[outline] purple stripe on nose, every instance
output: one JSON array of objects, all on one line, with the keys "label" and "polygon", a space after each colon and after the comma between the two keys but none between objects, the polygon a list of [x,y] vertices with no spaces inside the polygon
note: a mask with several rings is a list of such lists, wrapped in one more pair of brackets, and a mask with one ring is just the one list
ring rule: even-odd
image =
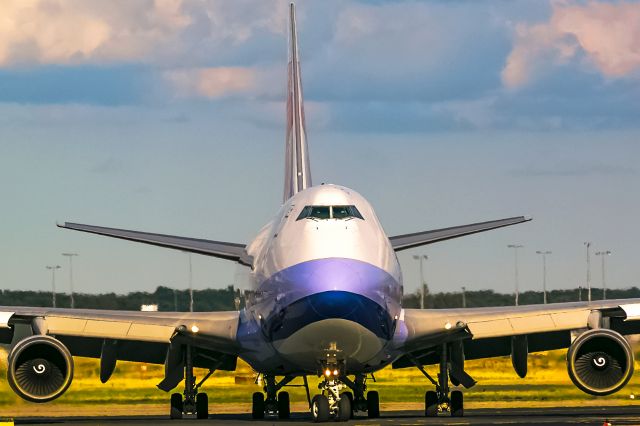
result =
[{"label": "purple stripe on nose", "polygon": [[388,307],[395,312],[395,306],[399,300],[399,283],[395,278],[382,269],[362,261],[342,258],[328,258],[304,262],[290,267],[275,274],[260,286],[260,290],[266,294],[277,295],[278,305],[282,307],[314,294],[332,291],[339,291],[348,292],[364,296],[386,309]]}]

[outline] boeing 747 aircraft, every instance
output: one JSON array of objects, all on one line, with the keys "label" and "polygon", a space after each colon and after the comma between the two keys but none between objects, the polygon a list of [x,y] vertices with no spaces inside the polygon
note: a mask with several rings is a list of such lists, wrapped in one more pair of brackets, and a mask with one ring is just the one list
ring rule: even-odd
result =
[{"label": "boeing 747 aircraft", "polygon": [[[285,174],[283,205],[249,244],[222,242],[64,222],[60,227],[226,259],[249,267],[252,287],[242,311],[193,313],[113,311],[0,306],[0,343],[10,344],[7,379],[14,392],[29,402],[44,403],[62,396],[72,383],[74,368],[73,356],[100,358],[100,380],[106,384],[119,360],[164,364],[165,376],[157,387],[168,392],[184,381],[184,392],[171,394],[170,418],[181,418],[185,414],[208,418],[208,396],[199,389],[215,370],[234,370],[239,357],[263,377],[264,391],[253,393],[252,418],[259,419],[269,416],[290,417],[289,394],[282,389],[294,379],[311,375],[322,377],[319,393],[311,398],[307,387],[310,410],[315,421],[346,420],[361,411],[373,418],[380,416],[378,392],[366,390],[369,375],[387,366],[419,369],[434,388],[425,392],[425,416],[449,412],[453,416],[463,416],[463,392],[450,389],[450,383],[470,389],[477,382],[465,371],[464,360],[510,355],[517,376],[526,376],[528,353],[568,347],[567,364],[569,377],[578,388],[591,395],[607,395],[622,389],[633,373],[633,352],[623,334],[640,333],[640,299],[488,308],[424,310],[402,308],[402,276],[396,252],[453,238],[526,222],[529,218],[517,217],[387,237],[371,205],[353,189],[331,184],[313,186],[308,153],[294,6],[290,6],[290,17]],[[197,381],[193,367],[209,369],[209,374]],[[433,365],[438,369],[434,379],[424,367]],[[20,338],[16,328],[26,329],[29,336]]]}]

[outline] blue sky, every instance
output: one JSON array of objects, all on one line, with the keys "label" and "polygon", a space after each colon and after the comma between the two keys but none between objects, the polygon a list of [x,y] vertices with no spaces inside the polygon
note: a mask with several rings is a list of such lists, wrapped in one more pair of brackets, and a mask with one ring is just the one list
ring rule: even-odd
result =
[{"label": "blue sky", "polygon": [[[549,288],[570,288],[584,283],[586,272],[584,241],[593,241],[595,250],[609,249],[608,282],[613,288],[640,285],[638,264],[640,157],[640,2],[629,2],[348,1],[298,2],[298,23],[313,181],[339,183],[356,189],[372,202],[389,235],[525,214],[533,215],[533,223],[451,241],[400,254],[408,291],[417,288],[417,265],[411,254],[428,253],[427,279],[434,291],[490,288],[508,293],[513,288],[513,254],[505,245],[521,242],[521,288],[538,289],[541,285],[541,262],[535,250],[553,250],[548,260]],[[247,243],[280,206],[283,174],[287,2],[145,0],[105,2],[72,0],[3,2],[5,25],[0,27],[0,195],[2,210],[0,256],[1,288],[48,290],[51,278],[44,265],[62,264],[57,286],[64,290],[68,285],[65,250],[80,253],[74,266],[76,287],[83,292],[151,290],[158,285],[186,287],[188,262],[184,253],[56,229],[55,221],[69,221]],[[193,255],[195,288],[222,287],[234,282],[235,266],[225,261]],[[600,263],[593,257],[594,285],[600,285]]]}]

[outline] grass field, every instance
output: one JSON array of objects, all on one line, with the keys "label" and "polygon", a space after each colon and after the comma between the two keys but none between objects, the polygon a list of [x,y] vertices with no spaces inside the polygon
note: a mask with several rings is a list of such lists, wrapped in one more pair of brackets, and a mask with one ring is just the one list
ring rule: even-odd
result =
[{"label": "grass field", "polygon": [[[76,358],[76,369],[73,383],[65,395],[51,403],[40,405],[27,403],[15,395],[8,386],[4,378],[6,373],[6,353],[1,353],[0,358],[0,416],[32,415],[37,408],[37,415],[51,415],[90,414],[102,415],[166,413],[169,396],[155,387],[163,375],[163,366],[119,362],[111,381],[104,385],[99,382],[99,365],[97,360]],[[573,385],[567,375],[564,350],[530,355],[528,376],[524,379],[518,378],[511,366],[510,359],[505,357],[467,362],[467,371],[479,382],[474,388],[465,391],[465,406],[469,408],[515,406],[520,407],[543,406],[612,405],[638,404],[630,395],[640,392],[640,380],[635,376],[622,392],[607,397],[597,398],[584,394]],[[369,389],[379,390],[383,409],[420,409],[425,393],[431,386],[417,369],[393,370],[389,368],[376,374],[377,382],[368,381]],[[248,365],[240,362],[237,372],[216,372],[202,389],[209,394],[213,412],[249,411],[251,394],[262,389],[253,382],[254,373]],[[303,387],[287,388],[291,395],[293,409],[304,410],[306,398]],[[310,377],[310,387],[312,394],[317,390],[317,379]],[[435,376],[435,366],[426,369]],[[204,371],[198,371],[196,375],[201,376]],[[636,361],[636,369],[640,368]]]}]

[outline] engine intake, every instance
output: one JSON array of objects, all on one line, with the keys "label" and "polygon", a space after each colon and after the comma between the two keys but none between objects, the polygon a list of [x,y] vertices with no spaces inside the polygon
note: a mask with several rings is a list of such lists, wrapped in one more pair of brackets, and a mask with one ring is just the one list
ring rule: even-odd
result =
[{"label": "engine intake", "polygon": [[62,395],[68,388],[72,382],[74,365],[72,356],[66,347],[58,340],[52,337],[43,335],[36,335],[24,339],[17,343],[9,354],[7,374],[8,382],[15,393],[27,401],[39,403],[51,401]]},{"label": "engine intake", "polygon": [[569,348],[567,355],[567,366],[569,375],[573,383],[581,390],[586,393],[597,396],[609,395],[616,392],[625,386],[633,374],[633,353],[629,344],[623,336],[615,331],[607,329],[594,329],[586,332],[577,337]]}]

